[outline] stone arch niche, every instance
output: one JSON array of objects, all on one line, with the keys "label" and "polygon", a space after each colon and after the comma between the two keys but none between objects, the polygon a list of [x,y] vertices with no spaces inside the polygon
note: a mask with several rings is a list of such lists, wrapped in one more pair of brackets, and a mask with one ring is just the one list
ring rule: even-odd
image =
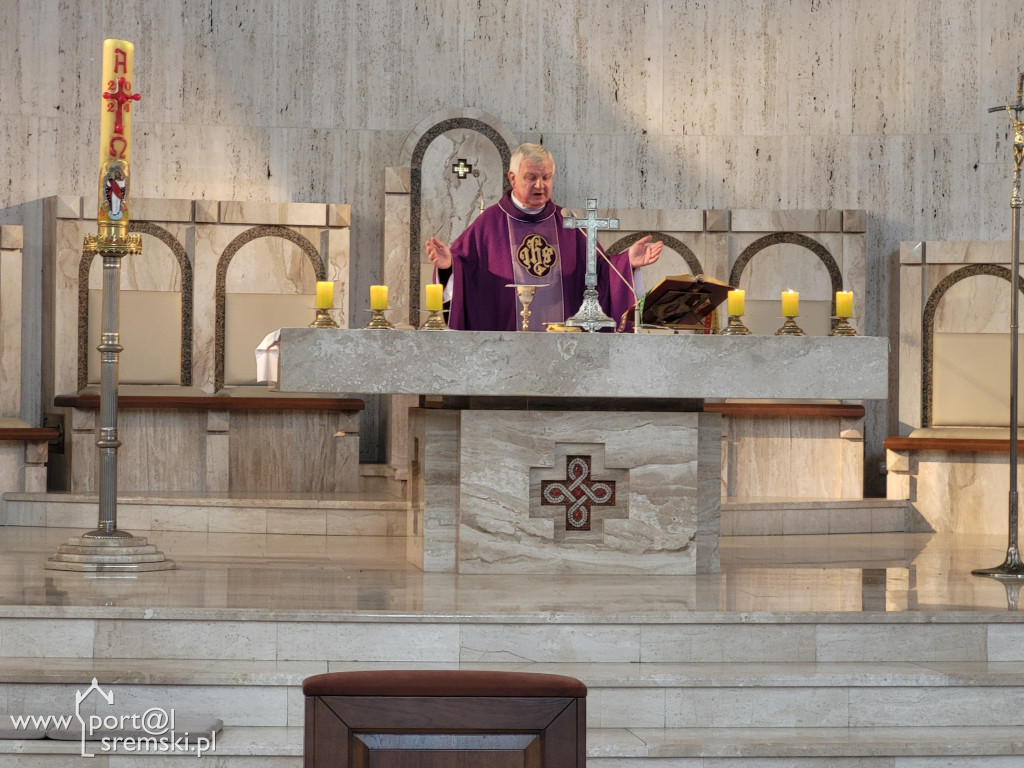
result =
[{"label": "stone arch niche", "polygon": [[[193,336],[193,267],[184,246],[178,238],[165,228],[146,221],[131,221],[129,231],[151,237],[163,244],[175,259],[170,266],[152,258],[151,249],[143,245],[144,261],[137,255],[122,257],[120,331],[122,343],[128,337],[122,357],[121,382],[136,383],[135,368],[167,370],[158,376],[159,380],[146,380],[142,382],[192,386]],[[90,344],[90,336],[97,338],[102,302],[97,300],[102,293],[97,283],[98,277],[90,278],[96,253],[82,252],[79,264],[78,287],[78,344],[77,386],[79,390],[86,389],[93,375],[98,375],[98,360],[90,361],[90,354],[97,344]],[[155,365],[143,362],[136,366],[132,364],[132,355],[141,346],[130,341],[136,329],[146,333],[145,347],[156,348],[156,354],[162,359]],[[172,351],[171,335],[177,335],[179,342],[179,351]],[[172,333],[171,327],[176,321],[179,327],[177,333]],[[177,369],[172,381],[171,367]]]},{"label": "stone arch niche", "polygon": [[[728,282],[747,291],[747,323],[753,332],[767,334],[782,324],[780,303],[782,290],[792,289],[800,292],[801,327],[811,335],[826,335],[831,328],[830,318],[835,315],[835,292],[844,290],[842,270],[830,251],[820,242],[804,234],[793,232],[777,232],[760,237],[744,248],[731,267]],[[811,267],[801,263],[801,251],[813,254],[824,268],[825,274],[814,268],[815,260],[806,260]],[[758,254],[770,255],[770,259],[759,259],[757,266],[748,271],[751,263]],[[777,246],[796,246],[796,248],[777,248]]]},{"label": "stone arch niche", "polygon": [[[998,264],[972,264],[958,269],[939,281],[925,303],[922,319],[921,424],[926,428],[937,424],[943,426],[966,426],[952,423],[944,414],[954,409],[937,402],[936,386],[942,390],[938,396],[941,402],[956,399],[956,408],[965,422],[991,426],[1003,416],[1008,423],[1009,369],[997,375],[992,367],[1008,361],[1009,339],[1006,328],[1010,292],[1003,296],[995,296],[991,286],[978,286],[977,291],[965,292],[959,307],[948,307],[945,318],[941,317],[944,301],[957,291],[990,276],[1010,285],[1011,270]],[[972,317],[969,306],[986,306],[984,317]],[[955,392],[969,387],[972,395],[956,397]],[[1024,278],[1018,276],[1017,290],[1024,293]],[[957,382],[951,379],[968,377],[972,380]],[[981,400],[992,400],[986,406]],[[972,368],[978,375],[971,377]],[[991,412],[983,416],[981,411]]]},{"label": "stone arch niche", "polygon": [[[326,280],[326,268],[318,250],[305,236],[288,227],[267,225],[253,227],[236,236],[226,247],[217,263],[215,291],[215,371],[214,386],[216,391],[222,390],[227,382],[228,334],[228,272],[232,261],[244,246],[262,238],[275,238],[289,242],[294,245],[311,267],[311,280],[305,280],[301,274],[289,275],[287,281],[296,283],[294,291],[279,293],[266,293],[254,290],[245,290],[232,292],[235,297],[249,296],[253,300],[246,304],[236,302],[235,311],[247,317],[257,311],[266,316],[267,332],[286,325],[295,325],[296,321],[282,322],[294,316],[299,322],[304,316],[308,320],[299,324],[306,325],[312,316],[310,297],[313,293],[315,280]],[[264,247],[254,256],[267,260],[268,248]],[[249,346],[247,341],[245,347],[254,350],[262,335]],[[276,266],[279,259],[272,259]]]},{"label": "stone arch niche", "polygon": [[608,253],[619,253],[625,251],[636,242],[648,235],[652,237],[652,242],[661,241],[666,249],[677,255],[678,259],[673,260],[663,249],[662,256],[656,264],[645,269],[644,286],[648,290],[656,284],[657,280],[671,274],[680,274],[678,267],[680,258],[685,265],[687,273],[695,275],[707,273],[700,260],[689,246],[676,236],[659,231],[637,231],[623,237],[613,243],[606,249]]},{"label": "stone arch niche", "polygon": [[395,310],[393,321],[419,326],[422,288],[429,281],[429,265],[422,245],[429,237],[436,236],[449,243],[463,231],[480,212],[481,206],[493,205],[508,188],[506,169],[517,140],[498,118],[478,110],[462,109],[442,111],[429,116],[410,132],[403,148],[398,166],[385,169],[385,222],[383,280],[390,288],[389,302]]}]

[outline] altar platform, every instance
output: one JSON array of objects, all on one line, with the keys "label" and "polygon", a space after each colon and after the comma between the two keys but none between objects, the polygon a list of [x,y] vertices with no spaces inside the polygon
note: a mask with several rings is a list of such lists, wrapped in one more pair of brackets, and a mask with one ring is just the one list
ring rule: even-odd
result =
[{"label": "altar platform", "polygon": [[[923,768],[930,766],[1009,768],[1024,761],[1024,627],[1014,599],[999,582],[970,576],[970,568],[997,564],[1005,553],[1005,537],[936,534],[722,537],[720,573],[689,575],[546,575],[425,573],[407,563],[404,537],[142,532],[179,565],[177,570],[133,576],[94,576],[43,570],[44,560],[76,530],[6,526],[0,532],[0,713],[66,713],[95,676],[131,712],[160,707],[220,717],[225,724],[212,759],[222,768],[297,768],[301,765],[304,677],[328,671],[375,668],[512,669],[570,674],[588,684],[588,763],[597,768],[826,768]],[[77,742],[0,740],[0,765],[39,768],[67,765],[79,751]],[[89,764],[101,767],[191,765],[195,757],[102,755]]]}]

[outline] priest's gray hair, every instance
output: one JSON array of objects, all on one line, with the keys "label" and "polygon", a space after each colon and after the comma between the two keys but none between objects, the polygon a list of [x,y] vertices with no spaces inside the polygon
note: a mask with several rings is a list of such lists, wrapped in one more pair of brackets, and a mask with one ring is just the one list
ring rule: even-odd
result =
[{"label": "priest's gray hair", "polygon": [[529,143],[522,143],[515,151],[512,155],[510,161],[509,170],[513,173],[518,174],[520,163],[524,160],[538,165],[548,161],[552,163],[552,170],[554,170],[554,159],[548,149],[542,145]]}]

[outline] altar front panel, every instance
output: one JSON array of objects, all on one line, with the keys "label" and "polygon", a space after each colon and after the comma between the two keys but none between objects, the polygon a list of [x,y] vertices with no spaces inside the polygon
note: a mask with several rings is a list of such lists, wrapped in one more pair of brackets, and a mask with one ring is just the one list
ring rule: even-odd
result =
[{"label": "altar front panel", "polygon": [[415,454],[409,559],[426,570],[465,573],[691,574],[718,571],[719,495],[721,417],[717,414],[690,412],[464,410],[416,409],[412,418]]}]

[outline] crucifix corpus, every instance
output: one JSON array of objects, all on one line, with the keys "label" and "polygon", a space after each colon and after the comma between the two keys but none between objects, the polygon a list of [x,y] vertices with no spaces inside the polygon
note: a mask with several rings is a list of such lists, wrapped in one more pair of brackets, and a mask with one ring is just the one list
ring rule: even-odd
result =
[{"label": "crucifix corpus", "polygon": [[615,230],[619,228],[619,220],[615,218],[596,218],[597,199],[588,199],[586,204],[587,214],[585,218],[565,217],[562,224],[566,228],[576,228],[585,230],[587,240],[586,249],[586,272],[583,302],[576,314],[566,320],[565,325],[580,327],[589,332],[593,332],[605,327],[615,328],[616,322],[604,313],[598,301],[597,282],[597,232],[601,229]]}]

